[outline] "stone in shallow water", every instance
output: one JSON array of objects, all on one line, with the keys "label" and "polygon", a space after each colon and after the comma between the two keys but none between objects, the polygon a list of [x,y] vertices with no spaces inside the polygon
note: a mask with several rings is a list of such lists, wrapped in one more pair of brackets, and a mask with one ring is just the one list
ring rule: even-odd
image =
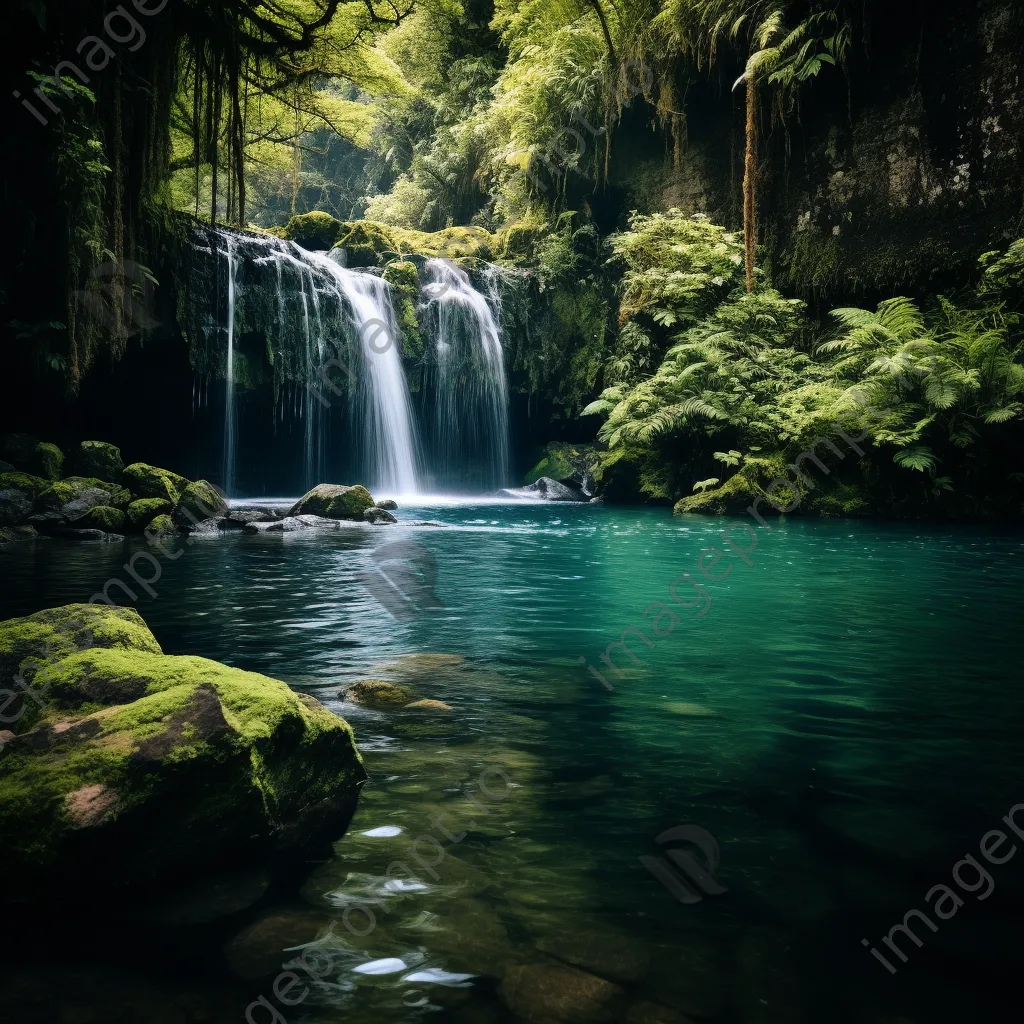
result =
[{"label": "stone in shallow water", "polygon": [[611,1022],[620,1020],[625,1002],[625,993],[620,987],[588,973],[572,968],[542,964],[529,964],[510,968],[506,973],[499,988],[499,994],[503,1002],[513,1013],[530,1021],[556,1021],[571,1024],[588,1024],[592,1022]]},{"label": "stone in shallow water", "polygon": [[363,515],[363,519],[372,524],[393,524],[398,522],[397,518],[388,511],[382,508],[375,507],[364,510]]},{"label": "stone in shallow water", "polygon": [[642,1001],[631,1005],[624,1019],[626,1024],[693,1024],[692,1019],[677,1011],[650,1001]]},{"label": "stone in shallow water", "polygon": [[327,932],[329,921],[326,915],[308,910],[278,911],[260,919],[243,929],[230,940],[223,951],[230,971],[239,978],[251,980],[274,975],[280,971],[284,963],[294,957],[295,953],[286,951],[302,945],[312,943]]},{"label": "stone in shallow water", "polygon": [[664,708],[671,713],[691,717],[707,717],[714,716],[716,713],[713,709],[706,706],[694,703],[684,702],[671,702],[663,705]]},{"label": "stone in shallow water", "polygon": [[407,706],[414,694],[407,688],[391,682],[370,679],[358,681],[338,693],[341,698],[368,707],[382,709],[393,709]]},{"label": "stone in shallow water", "polygon": [[623,983],[639,982],[647,975],[650,965],[650,956],[644,944],[619,931],[610,929],[595,921],[569,917],[564,919],[566,930],[560,933],[545,935],[536,941],[536,948],[559,960],[610,980]]},{"label": "stone in shallow water", "polygon": [[427,699],[412,702],[404,706],[408,710],[416,710],[446,712],[450,712],[454,710],[452,706],[442,701]]}]

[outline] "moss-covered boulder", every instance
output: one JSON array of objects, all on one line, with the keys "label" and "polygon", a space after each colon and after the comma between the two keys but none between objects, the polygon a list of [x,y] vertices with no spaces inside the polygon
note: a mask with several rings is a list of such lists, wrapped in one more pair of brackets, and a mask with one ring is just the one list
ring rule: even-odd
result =
[{"label": "moss-covered boulder", "polygon": [[173,520],[169,514],[160,514],[153,518],[144,529],[147,539],[157,537],[163,537],[176,535],[179,531]]},{"label": "moss-covered boulder", "polygon": [[122,480],[125,486],[130,489],[132,495],[138,498],[161,498],[176,503],[189,483],[188,479],[172,472],[143,463],[136,463],[124,468]]},{"label": "moss-covered boulder", "polygon": [[182,493],[181,497],[172,514],[174,521],[180,525],[190,525],[204,520],[226,516],[229,510],[226,501],[214,486],[205,480],[198,480],[189,484]]},{"label": "moss-covered boulder", "polygon": [[564,442],[552,442],[545,446],[537,462],[524,477],[524,485],[532,485],[544,476],[565,485],[583,489],[589,495],[600,472],[600,452],[592,445],[575,445]]},{"label": "moss-covered boulder", "polygon": [[33,504],[33,498],[31,494],[23,490],[12,488],[0,488],[0,526],[13,526],[23,522],[30,514]]},{"label": "moss-covered boulder", "polygon": [[398,251],[398,245],[391,229],[385,225],[372,221],[361,220],[342,224],[335,244],[345,249],[348,265],[354,267],[375,266],[380,264],[382,254]]},{"label": "moss-covered boulder", "polygon": [[71,477],[61,481],[55,481],[40,494],[34,502],[32,522],[65,525],[78,522],[93,507],[104,506],[124,510],[130,501],[130,493],[119,485],[93,478]]},{"label": "moss-covered boulder", "polygon": [[0,543],[10,543],[22,540],[32,539],[38,536],[38,532],[31,524],[23,524],[12,526],[0,526]]},{"label": "moss-covered boulder", "polygon": [[96,604],[71,604],[38,612],[28,616],[0,622],[0,676],[5,682],[16,679],[41,692],[40,701],[25,699],[22,716],[11,727],[17,732],[31,725],[40,717],[49,668],[75,652],[97,648],[160,654],[161,647],[136,610]]},{"label": "moss-covered boulder", "polygon": [[362,520],[365,509],[374,507],[374,501],[368,490],[362,485],[349,486],[345,485],[321,484],[308,491],[290,510],[289,516],[312,515],[335,519]]},{"label": "moss-covered boulder", "polygon": [[[349,726],[309,696],[297,694],[280,681],[196,657],[173,657],[137,650],[90,649],[69,655],[49,668],[44,720],[8,741],[0,766],[0,860],[19,880],[19,892],[50,892],[72,883],[100,887],[159,883],[226,866],[234,867],[285,852],[297,858],[342,834],[351,816],[365,775]],[[9,625],[0,622],[0,638]]]},{"label": "moss-covered boulder", "polygon": [[0,490],[17,490],[29,495],[33,501],[51,485],[51,481],[32,474],[16,471],[0,473]]},{"label": "moss-covered boulder", "polygon": [[360,680],[339,693],[343,698],[354,703],[373,708],[388,709],[404,708],[412,702],[414,695],[407,687],[392,682],[381,680]]},{"label": "moss-covered boulder", "polygon": [[63,471],[64,455],[56,445],[40,441],[29,434],[9,434],[0,439],[0,452],[16,468],[49,480],[59,479]]},{"label": "moss-covered boulder", "polygon": [[309,213],[293,216],[284,228],[284,237],[311,251],[329,250],[334,246],[342,228],[342,222],[324,211],[314,211]]},{"label": "moss-covered boulder", "polygon": [[75,520],[76,528],[97,529],[110,533],[117,533],[123,529],[125,521],[125,512],[109,506],[98,505],[91,508],[81,517]]},{"label": "moss-covered boulder", "polygon": [[174,505],[169,500],[158,498],[143,498],[131,502],[126,509],[124,529],[134,532],[140,532],[157,516],[170,513]]},{"label": "moss-covered boulder", "polygon": [[73,455],[71,461],[75,472],[85,477],[95,477],[117,483],[121,483],[124,466],[120,450],[117,446],[105,442],[95,441],[83,441]]}]

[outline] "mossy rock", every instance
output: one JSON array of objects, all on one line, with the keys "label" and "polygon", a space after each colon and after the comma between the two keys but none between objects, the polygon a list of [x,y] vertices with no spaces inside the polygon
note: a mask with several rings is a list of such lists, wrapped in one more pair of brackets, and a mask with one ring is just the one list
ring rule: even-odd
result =
[{"label": "mossy rock", "polygon": [[401,685],[381,680],[362,680],[346,688],[341,695],[351,702],[364,706],[381,709],[397,709],[407,707],[414,697],[411,690]]},{"label": "mossy rock", "polygon": [[396,241],[391,228],[373,221],[360,220],[341,224],[335,244],[344,247],[347,251],[351,248],[368,246],[376,255],[397,251]]},{"label": "mossy rock", "polygon": [[284,237],[311,251],[329,250],[333,247],[343,224],[330,214],[320,211],[314,211],[309,213],[293,216],[284,228]]},{"label": "mossy rock", "polygon": [[170,471],[142,463],[135,463],[125,468],[122,480],[136,498],[162,498],[176,504],[189,483],[188,479]]},{"label": "mossy rock", "polygon": [[79,477],[70,477],[64,480],[54,482],[38,496],[33,505],[33,520],[58,524],[76,523],[91,509],[98,506],[107,506],[122,510],[129,504],[131,496],[125,488],[99,479]]},{"label": "mossy rock", "polygon": [[101,887],[160,882],[263,859],[284,851],[297,859],[341,835],[351,817],[365,775],[349,726],[309,696],[296,694],[283,682],[197,657],[173,657],[137,651],[95,649],[68,656],[50,670],[45,721],[10,741],[0,765],[0,857],[30,893],[75,883]]},{"label": "mossy rock", "polygon": [[10,526],[0,527],[0,543],[10,543],[22,540],[32,539],[38,536],[38,532],[33,526],[26,524]]},{"label": "mossy rock", "polygon": [[143,530],[147,538],[165,536],[171,536],[176,535],[179,531],[173,520],[169,514],[160,514],[153,518]]},{"label": "mossy rock", "polygon": [[92,507],[81,517],[75,520],[75,526],[79,528],[97,529],[110,533],[117,533],[123,529],[125,521],[125,513],[113,507],[100,505]]},{"label": "mossy rock", "polygon": [[32,511],[35,498],[49,486],[49,481],[26,474],[13,472],[0,474],[0,526],[12,526],[22,523]]},{"label": "mossy rock", "polygon": [[28,434],[10,434],[3,437],[0,449],[12,465],[18,469],[49,480],[59,480],[63,472],[64,456],[60,449],[54,444],[43,442]]},{"label": "mossy rock", "polygon": [[396,291],[403,295],[416,300],[419,294],[419,274],[414,262],[403,260],[394,260],[386,265],[382,274],[383,279],[392,285]]},{"label": "mossy rock", "polygon": [[86,477],[95,477],[116,483],[120,483],[125,468],[119,448],[113,444],[97,441],[83,441],[72,457],[72,464],[76,473]]},{"label": "mossy rock", "polygon": [[502,259],[515,262],[529,261],[533,258],[536,244],[546,236],[548,230],[545,225],[526,224],[510,225],[499,233],[499,248],[498,253]]},{"label": "mossy rock", "polygon": [[[674,506],[674,513],[694,513],[712,515],[740,514],[758,497],[763,497],[763,492],[753,484],[741,473],[736,473],[723,484],[682,498]],[[761,503],[772,515],[776,510],[766,503]]]},{"label": "mossy rock", "polygon": [[[54,664],[78,651],[97,648],[161,654],[160,645],[135,609],[105,606],[97,603],[67,605],[41,611],[25,617],[0,622],[0,678],[7,680],[19,678],[41,692],[46,685],[48,673]],[[34,700],[25,700],[23,716],[11,727],[17,732],[32,725],[42,713],[39,703]]]},{"label": "mossy rock", "polygon": [[543,477],[548,477],[568,486],[580,487],[598,478],[600,470],[600,453],[592,445],[574,445],[564,442],[552,442],[545,447],[539,460],[525,476],[523,481],[526,486],[532,484]]},{"label": "mossy rock", "polygon": [[155,517],[171,512],[173,506],[171,502],[165,499],[157,498],[146,498],[133,501],[128,505],[125,516],[125,528],[133,532],[141,532]]},{"label": "mossy rock", "polygon": [[16,490],[24,492],[34,500],[51,485],[51,481],[32,474],[17,471],[0,473],[0,490]]},{"label": "mossy rock", "polygon": [[172,514],[174,521],[180,525],[194,524],[207,519],[227,516],[229,509],[227,503],[215,487],[206,480],[198,480],[189,484],[182,493],[181,497]]},{"label": "mossy rock", "polygon": [[335,519],[362,520],[365,509],[374,507],[374,501],[368,490],[362,485],[349,486],[345,485],[319,484],[309,491],[290,509],[289,516],[309,514]]}]

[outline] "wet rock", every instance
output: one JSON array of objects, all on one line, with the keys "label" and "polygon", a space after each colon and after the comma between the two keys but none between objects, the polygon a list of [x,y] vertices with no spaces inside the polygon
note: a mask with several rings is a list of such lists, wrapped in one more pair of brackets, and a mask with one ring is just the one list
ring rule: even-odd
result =
[{"label": "wet rock", "polygon": [[294,516],[310,514],[336,519],[362,520],[364,510],[374,506],[374,501],[368,490],[361,485],[352,485],[319,484],[306,493],[291,509],[289,515]]},{"label": "wet rock", "polygon": [[147,540],[158,537],[166,537],[178,535],[179,531],[169,514],[161,514],[153,518],[144,531]]},{"label": "wet rock", "polygon": [[48,536],[70,540],[109,543],[121,542],[125,539],[123,535],[112,533],[108,533],[102,530],[93,528],[78,528],[58,526],[46,528],[45,524],[41,524]]},{"label": "wet rock", "polygon": [[72,477],[62,481],[55,481],[35,499],[30,520],[36,524],[70,525],[84,516],[91,508],[103,506],[122,510],[128,506],[130,496],[124,488],[97,479]]},{"label": "wet rock", "polygon": [[340,691],[339,696],[354,703],[373,708],[384,709],[395,709],[404,707],[409,704],[413,695],[412,691],[401,685],[381,680],[361,680]]},{"label": "wet rock", "polygon": [[600,978],[573,968],[542,964],[514,966],[506,972],[499,988],[499,994],[503,1002],[512,1012],[528,1021],[543,1022],[553,1021],[586,1024],[590,1022],[612,1022],[620,1020],[625,1002],[625,993],[620,987]]},{"label": "wet rock", "polygon": [[641,1001],[630,1006],[624,1018],[625,1024],[694,1024],[693,1019],[677,1011],[650,1001]]},{"label": "wet rock", "polygon": [[63,470],[64,456],[58,447],[50,443],[40,441],[31,435],[23,434],[9,434],[0,439],[0,449],[13,466],[26,472],[50,480],[59,480]]},{"label": "wet rock", "polygon": [[534,943],[539,950],[561,961],[613,981],[627,983],[642,981],[650,969],[650,957],[646,946],[625,934],[612,930],[592,921],[574,921],[568,920],[572,926],[563,933],[543,936]]},{"label": "wet rock", "polygon": [[38,532],[33,525],[26,524],[22,524],[16,526],[0,527],[0,543],[8,543],[16,541],[33,539],[38,536]]},{"label": "wet rock", "polygon": [[277,975],[286,961],[293,959],[296,954],[284,950],[311,943],[327,934],[329,923],[324,914],[306,910],[279,911],[262,918],[245,928],[229,941],[224,950],[225,958],[231,972],[239,978],[250,980]]},{"label": "wet rock", "polygon": [[86,529],[98,529],[108,533],[116,533],[124,528],[125,520],[125,513],[118,509],[103,505],[98,505],[91,508],[81,517],[75,520],[75,528]]},{"label": "wet rock", "polygon": [[229,519],[240,524],[245,524],[255,522],[274,522],[278,517],[270,510],[248,509],[237,509],[231,511],[228,515]]},{"label": "wet rock", "polygon": [[129,504],[125,514],[125,528],[132,532],[141,532],[156,516],[170,513],[173,507],[172,503],[166,499],[154,498],[146,498],[133,501]]},{"label": "wet rock", "polygon": [[412,702],[404,706],[408,710],[416,710],[446,712],[451,712],[455,709],[450,705],[442,701],[427,699]]},{"label": "wet rock", "polygon": [[568,486],[548,477],[541,477],[533,483],[520,488],[510,489],[504,489],[498,492],[498,496],[525,499],[535,499],[551,501],[560,501],[583,502],[589,499],[578,488]]},{"label": "wet rock", "polygon": [[397,518],[388,511],[378,507],[372,507],[364,510],[363,515],[363,519],[372,524],[386,524],[397,523]]},{"label": "wet rock", "polygon": [[188,484],[181,494],[180,500],[172,512],[172,518],[181,525],[185,525],[209,519],[219,519],[227,516],[229,510],[226,502],[218,490],[206,480],[199,480]]},{"label": "wet rock", "polygon": [[392,511],[397,510],[399,504],[393,499],[382,499],[376,503],[376,508]]},{"label": "wet rock", "polygon": [[287,533],[314,530],[335,530],[339,528],[339,522],[333,519],[311,514],[303,514],[296,516],[289,516],[271,521],[251,521],[243,524],[243,528],[246,532],[261,533]]},{"label": "wet rock", "polygon": [[160,498],[176,503],[189,483],[188,479],[170,471],[142,463],[135,463],[125,468],[122,475],[122,483],[138,498]]},{"label": "wet rock", "polygon": [[0,493],[0,526],[9,526],[21,523],[31,512],[33,501],[32,496],[24,491],[13,489],[2,489]]},{"label": "wet rock", "polygon": [[77,474],[87,477],[95,477],[120,483],[125,468],[119,448],[112,444],[98,441],[83,441],[71,457],[72,466]]},{"label": "wet rock", "polygon": [[[285,683],[200,658],[164,656],[137,614],[124,609],[72,606],[0,624],[0,665],[14,669],[34,656],[37,668],[29,685],[46,689],[40,724],[14,740],[11,755],[0,761],[0,860],[15,870],[28,893],[87,882],[94,889],[187,877],[223,865],[240,866],[284,852],[299,855],[337,837],[346,827],[365,776],[348,725],[315,702],[302,701]],[[68,653],[80,632],[109,642]],[[17,795],[31,791],[31,801]]]}]

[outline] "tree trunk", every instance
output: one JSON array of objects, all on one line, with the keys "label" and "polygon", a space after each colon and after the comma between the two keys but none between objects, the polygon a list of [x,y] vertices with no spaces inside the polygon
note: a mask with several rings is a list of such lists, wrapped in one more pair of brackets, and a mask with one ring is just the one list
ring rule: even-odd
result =
[{"label": "tree trunk", "polygon": [[744,230],[746,289],[749,294],[754,289],[754,271],[756,244],[756,146],[757,142],[756,113],[757,88],[755,75],[752,70],[747,76],[746,91],[746,138],[745,169],[743,185],[744,203]]}]

